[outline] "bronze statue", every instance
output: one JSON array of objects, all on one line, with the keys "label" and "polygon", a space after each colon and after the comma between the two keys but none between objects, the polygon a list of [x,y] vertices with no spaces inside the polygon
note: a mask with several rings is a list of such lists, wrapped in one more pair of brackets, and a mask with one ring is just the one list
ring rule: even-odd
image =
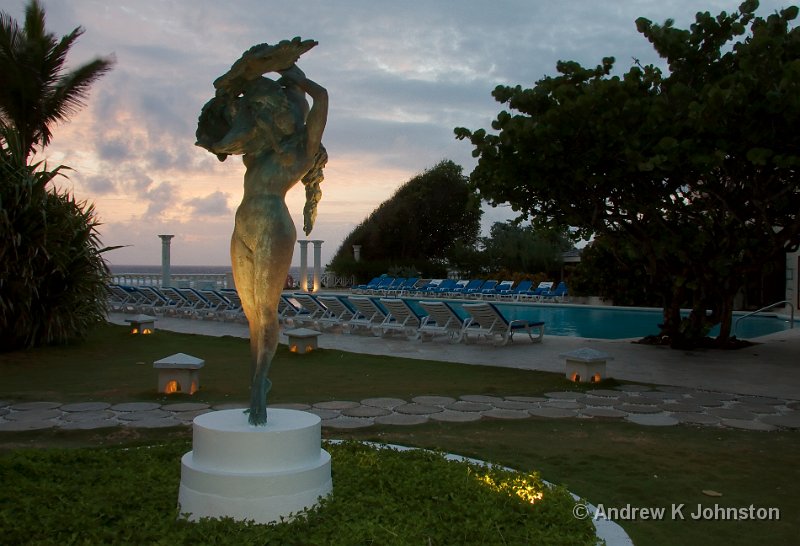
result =
[{"label": "bronze statue", "polygon": [[[243,199],[236,213],[231,245],[233,276],[249,324],[251,355],[251,398],[248,421],[252,425],[265,425],[267,421],[267,397],[271,384],[267,376],[279,340],[278,303],[291,263],[296,236],[295,227],[284,200],[286,192],[302,179],[306,186],[307,202],[304,212],[306,235],[311,231],[321,193],[319,186],[327,156],[321,141],[327,118],[328,98],[326,89],[307,78],[295,64],[301,55],[316,45],[315,41],[295,38],[274,45],[261,44],[248,49],[229,71],[215,81],[216,95],[203,107],[198,123],[196,144],[215,154],[223,162],[230,154],[241,154],[246,168]],[[277,81],[264,76],[268,72],[280,73]],[[310,109],[305,95],[311,96],[313,103]]]}]

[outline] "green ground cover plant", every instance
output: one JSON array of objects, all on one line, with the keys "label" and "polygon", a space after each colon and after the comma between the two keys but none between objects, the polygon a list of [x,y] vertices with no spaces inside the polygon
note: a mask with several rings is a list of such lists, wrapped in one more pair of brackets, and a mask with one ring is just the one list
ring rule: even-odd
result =
[{"label": "green ground cover plant", "polygon": [[570,514],[575,501],[564,488],[548,488],[538,477],[462,462],[446,461],[441,454],[417,450],[402,452],[374,448],[352,442],[324,446],[331,454],[334,493],[303,518],[271,526],[244,524],[229,519],[191,523],[179,519],[175,492],[180,481],[179,459],[191,446],[185,442],[173,442],[163,445],[135,448],[90,448],[79,450],[23,450],[0,457],[0,477],[4,486],[0,490],[0,526],[5,544],[169,544],[188,543],[226,545],[255,544],[288,546],[306,544],[347,545],[359,544],[500,545],[513,544],[592,545],[595,541],[592,523],[573,519]]}]

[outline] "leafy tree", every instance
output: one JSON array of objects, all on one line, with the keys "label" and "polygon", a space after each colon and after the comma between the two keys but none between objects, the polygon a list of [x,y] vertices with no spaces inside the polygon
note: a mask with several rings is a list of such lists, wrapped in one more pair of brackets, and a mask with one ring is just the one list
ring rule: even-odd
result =
[{"label": "leafy tree", "polygon": [[[329,266],[340,274],[354,274],[363,278],[386,272],[393,267],[405,267],[431,275],[441,275],[445,270],[444,263],[450,249],[460,244],[472,245],[476,242],[480,228],[480,202],[469,187],[467,178],[462,173],[462,168],[451,161],[445,160],[402,185],[391,198],[384,202],[347,236]],[[352,257],[352,245],[361,245],[361,262],[355,263]]]},{"label": "leafy tree", "polygon": [[105,319],[106,283],[110,274],[101,254],[110,248],[100,248],[93,205],[77,201],[68,194],[48,186],[66,167],[48,170],[43,163],[28,164],[28,158],[36,145],[45,146],[50,140],[52,124],[67,117],[83,101],[90,83],[110,68],[110,60],[97,60],[68,73],[62,72],[66,54],[83,30],[77,29],[59,41],[44,31],[44,13],[37,1],[33,0],[27,8],[25,24],[23,29],[5,13],[0,14],[0,351],[49,343],[59,343],[84,336],[90,326]]},{"label": "leafy tree", "polygon": [[551,272],[556,270],[562,265],[562,253],[573,246],[564,233],[549,231],[535,230],[533,226],[520,226],[513,222],[497,222],[491,227],[489,237],[482,238],[484,262],[490,268],[496,270],[504,269],[511,272],[526,273]]},{"label": "leafy tree", "polygon": [[[612,76],[613,58],[590,70],[570,61],[557,63],[558,77],[545,77],[532,88],[498,86],[492,95],[517,113],[501,112],[492,126],[499,134],[456,128],[456,137],[471,140],[480,162],[470,178],[482,197],[496,203],[508,202],[537,226],[577,226],[577,236],[608,235],[617,245],[606,248],[619,259],[634,250],[639,255],[638,264],[649,278],[660,280],[653,285],[664,309],[664,332],[675,346],[688,347],[700,344],[713,323],[721,323],[720,345],[729,341],[733,299],[745,276],[772,260],[778,251],[796,248],[800,240],[800,188],[796,170],[800,163],[800,134],[795,130],[800,119],[800,31],[789,26],[799,12],[795,6],[764,18],[755,16],[758,1],[747,0],[733,14],[699,12],[689,30],[675,29],[670,19],[661,26],[640,17],[636,26],[667,62],[669,71],[637,63],[621,77]],[[692,312],[684,318],[680,310],[687,305]]]},{"label": "leafy tree", "polygon": [[114,61],[110,58],[98,58],[69,71],[65,69],[66,58],[70,49],[85,30],[79,27],[60,39],[45,30],[45,13],[38,0],[32,0],[26,8],[25,22],[22,27],[6,13],[0,13],[0,124],[14,129],[18,132],[23,153],[27,159],[37,145],[46,146],[52,137],[51,127],[54,123],[65,120],[83,105],[90,86],[111,68]]}]

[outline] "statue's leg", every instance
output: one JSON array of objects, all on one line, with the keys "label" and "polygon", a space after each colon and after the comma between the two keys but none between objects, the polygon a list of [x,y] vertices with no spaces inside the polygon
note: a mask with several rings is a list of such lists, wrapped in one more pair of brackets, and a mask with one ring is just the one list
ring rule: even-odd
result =
[{"label": "statue's leg", "polygon": [[[265,366],[264,362],[265,356],[264,352],[265,342],[263,318],[263,314],[259,307],[256,282],[258,278],[254,260],[254,252],[238,234],[235,230],[231,242],[231,254],[233,274],[236,287],[244,312],[249,324],[251,361],[250,378],[251,401],[248,411],[250,424],[257,425],[266,423],[266,400],[271,384],[267,378],[269,363]],[[267,361],[271,362],[271,355]]]}]

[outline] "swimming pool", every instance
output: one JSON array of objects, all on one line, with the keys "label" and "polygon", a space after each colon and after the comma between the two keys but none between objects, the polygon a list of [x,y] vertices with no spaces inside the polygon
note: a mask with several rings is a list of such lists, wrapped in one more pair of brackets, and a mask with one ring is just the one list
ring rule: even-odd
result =
[{"label": "swimming pool", "polygon": [[[546,335],[607,339],[641,338],[659,333],[658,323],[663,322],[662,310],[658,309],[576,305],[572,304],[542,304],[493,302],[508,319],[521,319],[533,321],[544,321]],[[749,339],[789,329],[790,325],[788,321],[774,315],[751,316],[740,322],[737,328],[737,338],[742,339]],[[455,300],[446,300],[460,316],[466,317],[467,313],[461,308],[461,304],[470,302]],[[422,310],[418,303],[419,299],[405,299],[421,314]],[[712,337],[717,335],[720,328],[716,327],[709,333]],[[741,316],[746,313],[734,313],[734,322]]]}]

